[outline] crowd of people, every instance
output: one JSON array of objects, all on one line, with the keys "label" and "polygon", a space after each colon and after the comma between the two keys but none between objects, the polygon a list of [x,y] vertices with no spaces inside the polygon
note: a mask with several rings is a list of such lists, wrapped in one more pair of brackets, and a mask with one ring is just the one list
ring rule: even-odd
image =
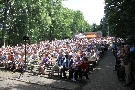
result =
[{"label": "crowd of people", "polygon": [[[60,73],[60,77],[62,78],[66,78],[71,79],[75,81],[79,79],[78,78],[82,79],[82,76],[85,76],[87,80],[88,79],[89,79],[88,75],[89,67],[89,62],[91,58],[97,59],[102,58],[105,51],[107,50],[111,37],[106,37],[104,38],[100,38],[86,39],[88,38],[79,39],[75,38],[71,39],[58,40],[48,41],[44,41],[34,44],[26,44],[26,55],[25,52],[25,44],[15,46],[11,46],[9,45],[5,47],[0,48],[0,63],[2,63],[4,65],[5,69],[15,72],[16,71],[22,70],[23,66],[27,63],[31,62],[32,61],[41,60],[41,62],[37,64],[39,64],[39,69],[38,69],[40,74],[45,74],[45,72],[44,68],[50,65],[52,60],[52,58],[57,58],[57,60],[53,67],[51,69],[51,76],[54,76],[54,71],[58,69]],[[68,78],[67,76],[65,72],[65,71],[67,71],[68,69],[69,73]],[[26,56],[26,61],[25,58],[25,54]]]},{"label": "crowd of people", "polygon": [[126,81],[124,85],[124,86],[128,86],[132,83],[133,83],[135,79],[134,74],[135,76],[134,72],[135,66],[135,59],[134,61],[135,55],[135,46],[133,45],[128,45],[125,43],[124,42],[121,38],[121,41],[119,38],[114,44],[113,42],[112,49],[113,53],[116,58],[116,63],[114,71],[117,71],[117,75],[119,80],[121,81],[125,80],[123,81]]}]

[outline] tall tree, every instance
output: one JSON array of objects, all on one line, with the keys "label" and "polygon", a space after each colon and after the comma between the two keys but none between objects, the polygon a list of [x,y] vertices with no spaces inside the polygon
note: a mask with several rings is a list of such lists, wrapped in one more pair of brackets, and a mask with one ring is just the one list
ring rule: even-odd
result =
[{"label": "tall tree", "polygon": [[125,39],[130,37],[135,36],[135,29],[134,31],[135,25],[135,21],[134,23],[135,19],[135,8],[133,4],[134,2],[135,4],[135,0],[105,0],[105,10],[106,16],[110,31],[110,34],[117,37],[125,38]]},{"label": "tall tree", "polygon": [[109,33],[107,22],[106,17],[103,17],[100,22],[100,24],[98,29],[102,31],[101,32],[104,34],[101,36],[106,37]]},{"label": "tall tree", "polygon": [[2,46],[6,41],[6,45],[15,45],[21,43],[23,43],[23,39],[22,41],[23,36],[27,35],[30,37],[30,41],[31,43],[35,43],[44,40],[53,40],[56,38],[58,39],[71,38],[73,33],[80,32],[90,31],[91,26],[88,22],[84,20],[84,17],[81,11],[78,10],[76,11],[69,9],[63,6],[62,5],[62,0],[35,0],[37,1],[31,0],[3,0],[1,1],[0,2],[0,27],[1,31],[0,33],[2,36]]}]

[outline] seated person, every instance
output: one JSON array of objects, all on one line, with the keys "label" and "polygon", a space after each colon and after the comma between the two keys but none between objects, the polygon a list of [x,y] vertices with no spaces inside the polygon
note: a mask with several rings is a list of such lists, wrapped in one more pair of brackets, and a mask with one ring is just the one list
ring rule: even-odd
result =
[{"label": "seated person", "polygon": [[12,72],[18,71],[22,73],[23,73],[24,70],[26,70],[25,66],[26,68],[25,63],[22,56],[21,59],[20,57],[17,61],[13,60],[11,67],[13,67],[10,69],[14,71]]},{"label": "seated person", "polygon": [[7,68],[8,68],[7,64],[7,60],[6,53],[2,54],[1,55],[1,60],[2,62],[4,67]]},{"label": "seated person", "polygon": [[7,68],[7,71],[10,67],[9,63],[11,62],[9,58],[9,56],[10,54],[6,52],[5,54],[4,52],[3,59],[3,64],[6,70]]},{"label": "seated person", "polygon": [[[72,55],[70,55],[68,54],[64,62],[64,64],[62,70],[62,72],[65,80],[67,77],[65,71],[72,69],[71,68],[71,66],[73,62]],[[62,76],[61,75],[61,77],[62,77]]]},{"label": "seated person", "polygon": [[12,61],[10,65],[10,69],[12,72],[15,68],[15,62],[14,57],[15,56],[11,55],[11,61]]},{"label": "seated person", "polygon": [[51,71],[51,75],[52,77],[54,75],[54,71],[59,69],[60,75],[61,77],[62,75],[62,71],[61,70],[63,67],[63,63],[65,59],[65,58],[62,52],[60,52],[57,58],[57,60],[56,64],[52,67]]},{"label": "seated person", "polygon": [[69,80],[73,79],[71,80],[76,81],[77,81],[79,70],[80,72],[80,66],[82,61],[80,59],[80,55],[76,55],[74,59],[73,63],[70,70],[69,71]]},{"label": "seated person", "polygon": [[48,54],[45,54],[43,59],[39,67],[39,74],[44,74],[42,75],[46,74],[44,72],[45,66],[46,68],[49,64],[49,61]]},{"label": "seated person", "polygon": [[82,81],[82,77],[83,75],[87,78],[85,79],[89,79],[88,74],[89,69],[89,65],[87,57],[83,57],[82,62],[80,68],[81,66],[81,69],[79,73],[79,77]]}]

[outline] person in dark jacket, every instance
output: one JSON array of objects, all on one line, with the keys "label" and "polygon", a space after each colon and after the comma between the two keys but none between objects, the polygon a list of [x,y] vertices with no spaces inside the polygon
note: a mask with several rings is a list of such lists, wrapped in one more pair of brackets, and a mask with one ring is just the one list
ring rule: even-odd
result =
[{"label": "person in dark jacket", "polygon": [[131,74],[130,76],[131,70],[131,65],[133,57],[131,52],[129,50],[129,46],[128,45],[124,45],[125,54],[123,59],[123,63],[125,68],[125,74],[126,84],[125,82],[124,86],[129,86],[130,84]]}]

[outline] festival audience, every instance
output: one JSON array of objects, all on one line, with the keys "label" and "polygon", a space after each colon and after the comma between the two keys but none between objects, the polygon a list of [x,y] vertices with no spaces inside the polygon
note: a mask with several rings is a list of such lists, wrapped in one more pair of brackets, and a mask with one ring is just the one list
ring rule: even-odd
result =
[{"label": "festival audience", "polygon": [[[68,77],[70,80],[73,79],[77,80],[79,75],[79,70],[80,72],[82,68],[83,70],[83,63],[86,61],[81,59],[85,56],[89,56],[93,54],[94,57],[100,57],[101,54],[104,54],[105,50],[105,48],[107,45],[109,41],[109,38],[105,38],[91,39],[84,38],[82,39],[70,39],[58,40],[54,40],[50,42],[49,40],[43,41],[35,44],[31,44],[31,45],[27,43],[26,46],[26,62],[25,59],[25,45],[23,44],[15,46],[7,46],[4,48],[3,46],[0,50],[0,62],[3,63],[4,67],[15,72],[16,71],[17,71],[23,66],[27,63],[31,62],[35,62],[36,60],[40,60],[41,62],[41,64],[39,64],[39,69],[38,69],[40,74],[45,74],[44,70],[50,63],[52,58],[57,58],[56,64],[52,67],[51,72],[52,75],[54,75],[54,71],[58,69],[60,70],[60,75],[61,77],[63,73],[64,78],[67,78],[65,71],[69,70],[69,77]],[[32,64],[36,64],[38,63],[34,63]],[[89,78],[87,77],[86,77],[87,79]],[[80,76],[81,78],[81,75]]]},{"label": "festival audience", "polygon": [[135,49],[134,46],[127,45],[122,39],[117,39],[115,42],[115,48],[113,45],[113,51],[114,55],[116,58],[116,62],[115,69],[117,72],[118,79],[121,81],[122,80],[126,81],[125,82],[124,86],[130,86],[130,84],[134,82],[134,76],[133,74],[134,70],[133,72],[134,68],[134,53]]}]

